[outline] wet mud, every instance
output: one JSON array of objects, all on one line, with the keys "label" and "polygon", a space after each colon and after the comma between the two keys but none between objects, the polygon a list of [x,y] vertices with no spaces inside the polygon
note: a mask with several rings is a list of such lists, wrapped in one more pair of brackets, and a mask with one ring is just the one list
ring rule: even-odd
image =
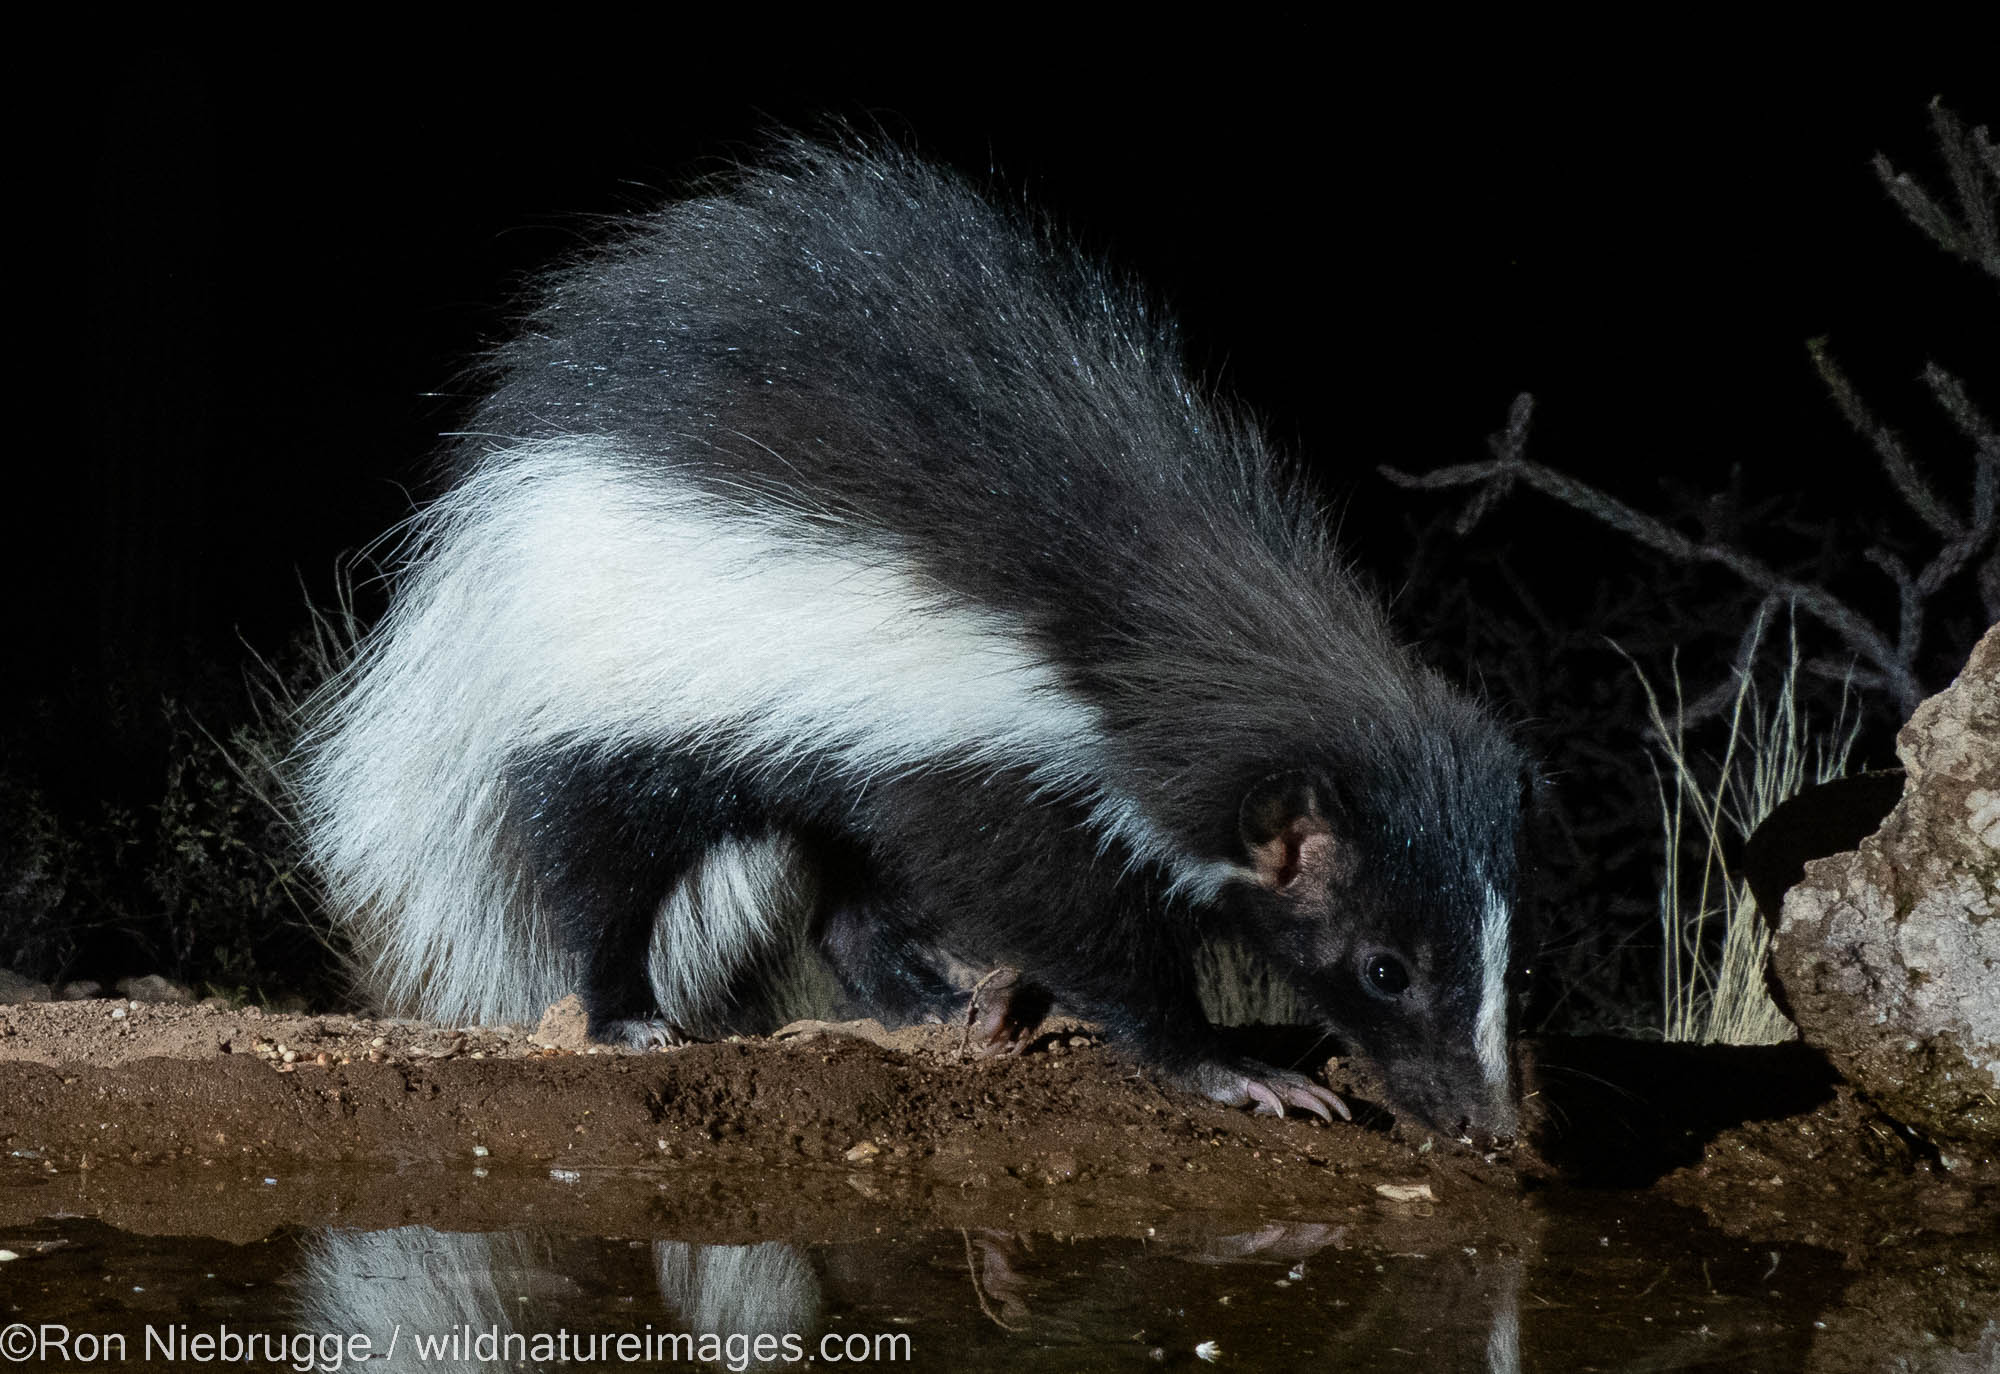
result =
[{"label": "wet mud", "polygon": [[[1983,1369],[2000,1353],[2000,1171],[1989,1156],[1939,1149],[1870,1109],[1807,1048],[1697,1049],[1605,1040],[1528,1045],[1531,1141],[1486,1154],[1397,1125],[1362,1066],[1335,1060],[1323,1071],[1358,1110],[1355,1124],[1255,1117],[1167,1090],[1105,1048],[1088,1026],[1053,1022],[1018,1055],[974,1058],[957,1028],[802,1027],[782,1037],[631,1054],[588,1049],[560,1016],[532,1032],[95,1001],[0,1008],[0,1254],[0,1298],[23,1320],[138,1336],[149,1309],[107,1296],[133,1289],[209,1320],[296,1330],[310,1298],[321,1322],[363,1327],[389,1312],[358,1275],[403,1273],[389,1303],[421,1301],[417,1324],[473,1327],[477,1294],[511,1286],[608,1331],[716,1327],[920,1335],[913,1367],[1234,1367],[1627,1368],[1618,1350],[1651,1352],[1648,1368]],[[1311,1070],[1326,1051],[1310,1038],[1261,1035],[1252,1049]],[[146,1283],[77,1285],[106,1266]]]}]

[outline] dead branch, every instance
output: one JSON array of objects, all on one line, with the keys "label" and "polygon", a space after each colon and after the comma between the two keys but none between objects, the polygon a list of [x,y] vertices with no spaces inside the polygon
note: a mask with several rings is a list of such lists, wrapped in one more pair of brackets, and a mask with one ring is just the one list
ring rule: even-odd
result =
[{"label": "dead branch", "polygon": [[1898,173],[1885,156],[1877,153],[1872,166],[1888,194],[1907,218],[1943,249],[2000,280],[2000,215],[1996,215],[1996,203],[2000,203],[2000,152],[1982,125],[1968,132],[1952,112],[1935,99],[1930,106],[1934,135],[1943,155],[1958,209],[1955,216],[1905,173]]},{"label": "dead branch", "polygon": [[[1814,659],[1807,670],[1891,696],[1906,717],[1927,693],[1917,671],[1928,604],[1945,585],[1978,559],[1976,580],[1987,617],[2000,621],[2000,435],[1954,375],[1931,363],[1924,374],[1933,398],[1973,446],[1973,482],[1964,515],[1927,480],[1894,431],[1877,420],[1819,338],[1806,344],[1812,360],[1842,414],[1875,452],[1891,488],[1939,543],[1927,562],[1914,571],[1895,550],[1877,544],[1862,555],[1896,586],[1898,610],[1893,635],[1828,589],[1786,575],[1726,539],[1692,537],[1598,489],[1525,456],[1534,398],[1525,392],[1513,401],[1505,429],[1487,440],[1492,459],[1413,475],[1385,465],[1377,470],[1402,487],[1427,490],[1473,488],[1454,526],[1462,536],[1518,485],[1526,485],[1587,515],[1677,562],[1719,564],[1761,595],[1766,608],[1783,599],[1832,630],[1863,667]],[[1952,182],[1957,207],[1949,210],[1879,155],[1875,167],[1892,199],[1908,218],[1942,247],[2000,279],[2000,156],[1983,126],[1968,132],[1950,112],[1933,102],[1932,124]]]}]

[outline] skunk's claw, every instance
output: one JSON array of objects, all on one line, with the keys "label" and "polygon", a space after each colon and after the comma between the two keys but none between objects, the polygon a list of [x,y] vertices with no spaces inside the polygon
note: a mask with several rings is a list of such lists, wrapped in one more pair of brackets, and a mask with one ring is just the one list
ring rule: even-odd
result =
[{"label": "skunk's claw", "polygon": [[662,1018],[623,1018],[606,1021],[592,1031],[592,1038],[602,1043],[640,1051],[651,1050],[693,1043],[694,1038],[681,1028]]},{"label": "skunk's claw", "polygon": [[1330,1124],[1336,1114],[1343,1120],[1352,1120],[1350,1109],[1338,1095],[1301,1074],[1246,1059],[1232,1064],[1206,1063],[1185,1077],[1185,1086],[1218,1102],[1233,1107],[1252,1107],[1254,1115],[1284,1116],[1288,1105],[1314,1114]]}]

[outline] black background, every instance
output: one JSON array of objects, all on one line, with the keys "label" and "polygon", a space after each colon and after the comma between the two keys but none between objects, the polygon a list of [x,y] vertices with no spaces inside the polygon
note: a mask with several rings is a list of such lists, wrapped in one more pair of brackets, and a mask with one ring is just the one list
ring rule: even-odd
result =
[{"label": "black background", "polygon": [[[119,787],[116,741],[96,724],[108,699],[143,700],[237,673],[244,645],[275,647],[332,588],[335,558],[381,534],[422,494],[427,460],[467,405],[453,378],[477,347],[504,334],[532,272],[593,236],[593,217],[640,208],[755,147],[758,129],[836,114],[883,130],[1050,210],[1086,243],[1155,285],[1177,306],[1197,368],[1249,402],[1321,478],[1357,554],[1388,588],[1397,586],[1411,516],[1444,502],[1396,492],[1372,474],[1377,462],[1420,468],[1477,459],[1517,390],[1539,397],[1534,454],[1645,505],[1666,481],[1718,487],[1739,464],[1753,490],[1805,489],[1828,512],[1853,499],[1887,501],[1868,452],[1828,404],[1803,342],[1824,333],[1860,386],[1923,440],[1943,434],[1915,375],[1927,357],[1991,378],[1991,284],[1928,245],[1889,204],[1868,166],[1876,151],[1942,188],[1925,107],[1938,94],[1973,123],[1992,115],[1991,75],[1948,55],[1895,72],[1862,51],[1846,62],[1654,60],[1644,45],[1584,62],[1498,53],[1451,71],[1304,30],[1275,35],[1257,62],[1204,52],[1197,36],[1170,62],[1090,61],[892,76],[766,62],[707,47],[604,67],[605,33],[508,54],[219,56],[190,49],[112,59],[63,81],[50,201],[29,210],[67,228],[52,260],[78,269],[43,340],[60,375],[22,404],[56,420],[51,438],[17,449],[12,706],[36,699],[66,753],[69,788]],[[1617,541],[1537,497],[1521,496],[1488,520],[1557,585],[1622,575]]]}]

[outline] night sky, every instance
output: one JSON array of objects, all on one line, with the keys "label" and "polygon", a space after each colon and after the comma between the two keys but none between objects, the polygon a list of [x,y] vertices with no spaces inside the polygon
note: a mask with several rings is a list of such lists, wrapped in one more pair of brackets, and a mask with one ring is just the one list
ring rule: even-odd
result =
[{"label": "night sky", "polygon": [[[1939,93],[1972,123],[1994,119],[1994,93],[1944,69],[1885,77],[1855,64],[1800,73],[1676,69],[1671,77],[1547,70],[1380,76],[1359,56],[1320,63],[1302,50],[1291,69],[1241,68],[1229,77],[1153,67],[1110,82],[1082,67],[1050,80],[998,74],[899,81],[795,72],[668,79],[447,57],[296,68],[170,54],[113,64],[76,81],[59,177],[82,286],[73,293],[76,409],[38,465],[9,542],[17,609],[10,702],[59,694],[81,730],[107,681],[140,694],[237,668],[242,644],[277,646],[331,588],[334,562],[406,514],[438,441],[468,406],[453,377],[478,346],[505,334],[530,274],[592,235],[591,217],[639,208],[748,148],[765,123],[807,124],[823,111],[876,122],[932,155],[1017,190],[1176,303],[1196,366],[1250,403],[1344,503],[1350,544],[1392,586],[1409,499],[1371,475],[1380,461],[1420,468],[1477,459],[1517,390],[1539,396],[1535,456],[1646,503],[1664,478],[1713,486],[1740,462],[1755,486],[1811,485],[1833,501],[1869,478],[1872,459],[1827,403],[1803,344],[1823,333],[1867,394],[1925,439],[1932,412],[1915,372],[1931,356],[1970,374],[1993,318],[1991,284],[1928,245],[1891,207],[1868,167],[1876,151],[1941,187],[1925,106]],[[1494,519],[1588,579],[1598,543],[1582,519],[1523,495]]]}]

